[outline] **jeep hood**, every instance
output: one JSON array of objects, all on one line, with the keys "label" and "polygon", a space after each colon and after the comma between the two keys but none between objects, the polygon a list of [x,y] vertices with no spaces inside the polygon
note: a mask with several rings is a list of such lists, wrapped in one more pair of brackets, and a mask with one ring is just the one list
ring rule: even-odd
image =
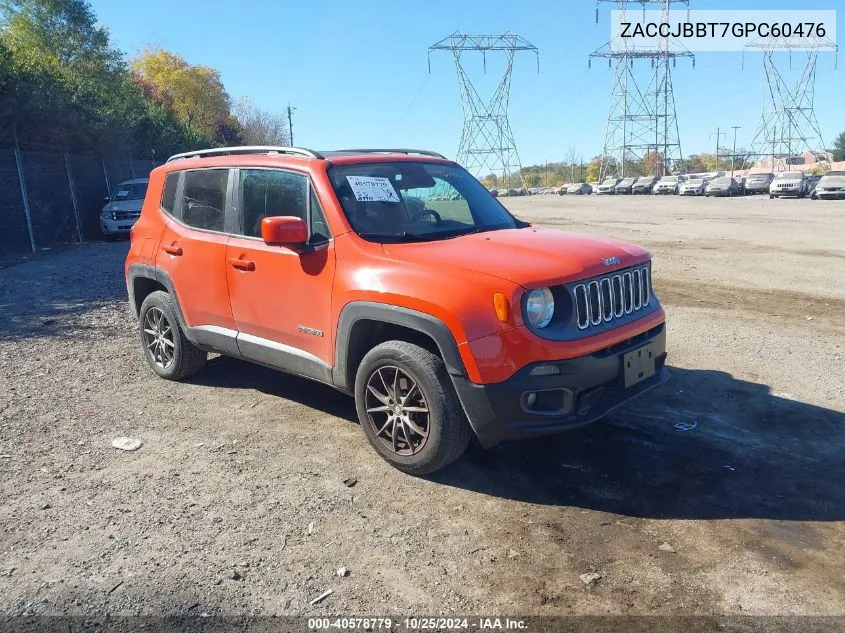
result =
[{"label": "jeep hood", "polygon": [[[383,244],[384,253],[397,260],[417,262],[432,268],[432,274],[446,274],[457,268],[498,277],[523,286],[534,286],[566,282],[589,277],[639,263],[650,258],[650,253],[640,246],[614,239],[530,226],[526,228],[490,231],[437,241],[401,244]],[[619,263],[605,264],[612,258],[619,258]]]}]

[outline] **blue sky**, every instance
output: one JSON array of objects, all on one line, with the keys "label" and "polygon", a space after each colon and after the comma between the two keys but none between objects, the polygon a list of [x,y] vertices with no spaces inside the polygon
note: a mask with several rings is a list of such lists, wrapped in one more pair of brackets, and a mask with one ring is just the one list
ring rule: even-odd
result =
[{"label": "blue sky", "polygon": [[[146,46],[163,47],[185,56],[191,63],[217,67],[231,97],[250,96],[261,108],[281,112],[289,101],[297,108],[294,114],[295,144],[315,148],[396,146],[434,149],[454,158],[463,120],[454,63],[447,53],[433,54],[428,72],[427,48],[454,31],[490,34],[509,31],[521,35],[540,48],[540,73],[531,52],[516,55],[510,101],[510,121],[524,165],[565,159],[571,148],[586,160],[601,151],[613,73],[604,63],[587,65],[587,56],[609,40],[609,4],[602,5],[599,25],[595,21],[596,0],[324,0],[315,3],[290,0],[146,0],[141,4],[110,0],[91,1],[100,22],[109,28],[116,45],[130,55]],[[680,59],[673,77],[683,154],[713,151],[716,126],[732,134],[731,126],[738,124],[737,145],[750,144],[763,104],[764,77],[760,55],[739,53],[698,53],[695,67]],[[817,115],[827,145],[845,128],[845,56],[835,71],[835,55],[827,52],[819,57],[816,88]],[[796,0],[692,1],[691,7],[702,9],[801,9],[806,3]],[[479,58],[467,65],[482,89],[494,86],[502,59],[490,55],[485,76]],[[813,9],[845,9],[843,0],[818,0]],[[801,65],[799,54],[794,56],[791,77],[797,76]]]}]

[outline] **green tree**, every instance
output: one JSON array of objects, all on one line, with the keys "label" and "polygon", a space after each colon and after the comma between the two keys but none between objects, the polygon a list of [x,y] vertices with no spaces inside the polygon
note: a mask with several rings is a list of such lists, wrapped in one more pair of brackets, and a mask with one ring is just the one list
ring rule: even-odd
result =
[{"label": "green tree", "polygon": [[833,150],[833,157],[835,161],[845,161],[845,131],[842,131],[837,138],[834,143]]}]

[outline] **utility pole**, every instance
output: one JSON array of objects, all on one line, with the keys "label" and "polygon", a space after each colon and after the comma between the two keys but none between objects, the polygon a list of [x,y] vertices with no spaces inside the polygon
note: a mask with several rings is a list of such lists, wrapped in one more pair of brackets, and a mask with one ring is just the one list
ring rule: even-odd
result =
[{"label": "utility pole", "polygon": [[292,111],[297,108],[291,106],[289,101],[287,108],[287,114],[289,125],[289,129],[290,145],[293,146],[294,144],[293,128],[292,121]]},{"label": "utility pole", "polygon": [[736,141],[737,129],[740,129],[741,126],[731,126],[734,131],[733,146],[731,158],[731,177],[735,176],[734,175],[734,161],[736,153]]},{"label": "utility pole", "polygon": [[[719,151],[719,145],[721,136],[725,136],[727,133],[720,133],[720,127],[717,127],[717,130],[715,134],[716,138],[716,148],[715,152],[716,156],[716,171],[719,171],[719,160],[720,156]],[[712,138],[714,134],[711,132],[710,137]]]}]

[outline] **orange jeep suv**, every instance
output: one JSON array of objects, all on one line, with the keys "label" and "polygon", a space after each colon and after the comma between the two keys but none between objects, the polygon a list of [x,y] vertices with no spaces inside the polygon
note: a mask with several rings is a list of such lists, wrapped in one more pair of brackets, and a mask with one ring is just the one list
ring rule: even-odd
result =
[{"label": "orange jeep suv", "polygon": [[354,150],[323,152],[287,147],[244,147],[197,151],[175,156],[152,172],[140,219],[133,227],[125,271],[130,304],[138,318],[141,344],[148,364],[162,379],[183,380],[203,368],[209,352],[234,356],[324,383],[353,396],[362,429],[375,450],[395,468],[417,475],[432,473],[458,458],[474,434],[484,448],[508,439],[553,433],[582,426],[665,380],[665,314],[652,290],[650,252],[631,243],[535,227],[516,218],[466,170],[436,153],[412,150]]}]

